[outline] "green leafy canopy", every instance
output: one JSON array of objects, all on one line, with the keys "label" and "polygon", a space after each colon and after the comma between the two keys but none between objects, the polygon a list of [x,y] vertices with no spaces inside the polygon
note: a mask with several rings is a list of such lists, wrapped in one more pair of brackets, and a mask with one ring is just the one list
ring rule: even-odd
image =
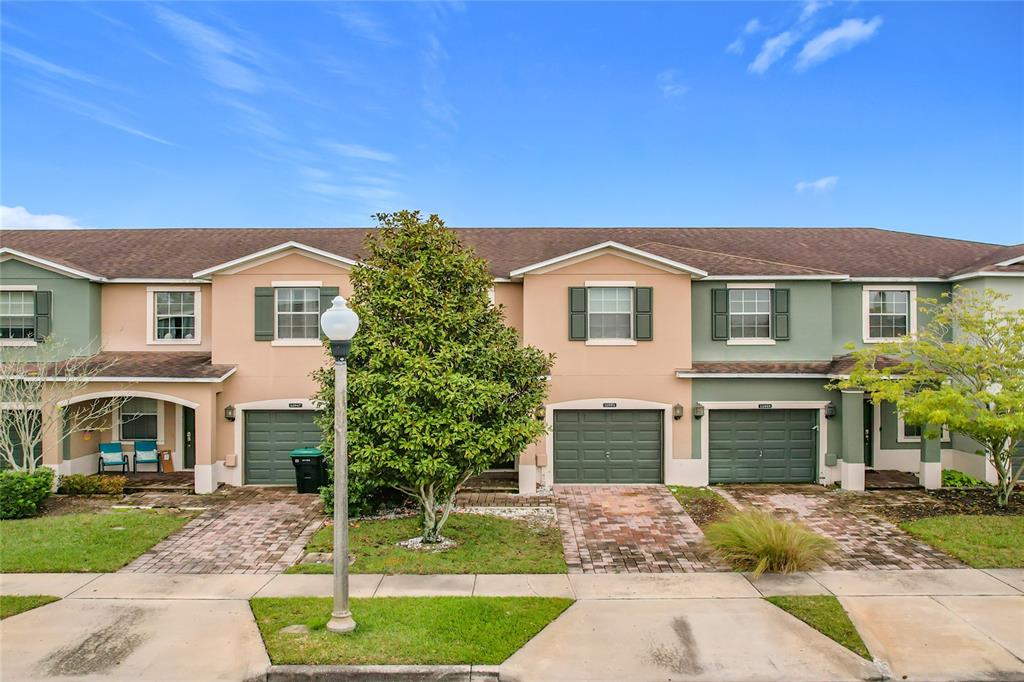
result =
[{"label": "green leafy canopy", "polygon": [[[350,304],[362,321],[348,358],[350,465],[352,475],[378,486],[392,486],[421,499],[421,504],[448,500],[468,476],[480,473],[510,454],[517,454],[544,433],[544,424],[533,416],[547,395],[546,378],[554,358],[536,348],[521,346],[518,332],[504,324],[502,309],[490,303],[489,291],[493,285],[486,262],[462,245],[436,214],[422,220],[419,212],[404,211],[392,214],[378,214],[379,229],[366,242],[368,257],[351,272],[353,291]],[[333,450],[333,368],[327,367],[316,373],[321,388],[317,398],[326,405],[322,418],[326,449]]]}]

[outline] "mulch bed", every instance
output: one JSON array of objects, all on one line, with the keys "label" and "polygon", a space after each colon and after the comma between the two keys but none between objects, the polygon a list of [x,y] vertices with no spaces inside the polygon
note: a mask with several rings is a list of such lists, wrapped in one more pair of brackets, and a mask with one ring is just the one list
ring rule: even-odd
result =
[{"label": "mulch bed", "polygon": [[680,502],[686,512],[691,518],[702,530],[714,523],[722,520],[737,512],[735,508],[724,499],[717,495],[713,497],[694,497]]},{"label": "mulch bed", "polygon": [[942,489],[923,492],[899,504],[885,505],[879,506],[876,511],[894,524],[937,516],[958,515],[1024,515],[1024,493],[1016,492],[1011,498],[1008,506],[1004,508],[997,507],[995,497],[990,489]]}]

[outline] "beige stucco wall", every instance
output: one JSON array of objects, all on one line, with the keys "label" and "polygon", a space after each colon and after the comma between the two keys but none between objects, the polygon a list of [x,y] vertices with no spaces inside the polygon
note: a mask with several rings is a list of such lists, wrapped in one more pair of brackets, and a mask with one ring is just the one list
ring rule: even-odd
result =
[{"label": "beige stucco wall", "polygon": [[323,346],[277,347],[270,342],[254,340],[255,287],[270,287],[275,282],[319,282],[324,286],[338,286],[343,297],[351,296],[351,289],[347,269],[298,254],[290,255],[231,274],[213,275],[214,298],[212,321],[213,332],[217,341],[213,350],[213,362],[236,365],[236,373],[226,381],[217,402],[217,449],[214,460],[221,460],[235,451],[235,425],[222,417],[225,406],[266,400],[309,399],[317,389],[310,373],[330,362]]},{"label": "beige stucco wall", "polygon": [[[686,417],[671,424],[671,444],[666,442],[666,455],[671,459],[688,459],[691,455],[691,382],[675,378],[675,369],[689,367],[691,362],[690,279],[687,275],[666,271],[613,254],[604,254],[541,274],[527,274],[523,284],[523,341],[557,355],[550,380],[548,407],[557,409],[562,402],[602,399],[598,403],[633,400],[668,405],[683,404]],[[634,282],[637,287],[653,287],[653,340],[622,346],[597,346],[568,340],[568,288],[585,286],[588,281]],[[548,443],[544,439],[521,454],[520,464],[548,465]],[[592,407],[601,410],[601,403]]]},{"label": "beige stucco wall", "polygon": [[[210,284],[188,285],[104,284],[101,288],[101,319],[102,351],[172,351],[209,352],[213,347],[211,321],[213,302],[212,290]],[[200,291],[201,306],[200,329],[200,343],[147,343],[147,326],[155,323],[148,313],[148,299],[151,294],[150,289],[171,291],[197,286]]]},{"label": "beige stucco wall", "polygon": [[523,284],[519,282],[494,284],[494,303],[504,307],[505,323],[522,333],[523,328]]}]

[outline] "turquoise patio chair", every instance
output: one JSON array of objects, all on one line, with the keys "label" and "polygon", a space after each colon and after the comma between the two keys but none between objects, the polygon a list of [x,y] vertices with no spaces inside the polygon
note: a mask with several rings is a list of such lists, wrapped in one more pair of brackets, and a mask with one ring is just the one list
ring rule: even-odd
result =
[{"label": "turquoise patio chair", "polygon": [[99,448],[98,469],[98,473],[103,473],[107,467],[120,467],[123,473],[128,473],[129,460],[123,450],[120,442],[112,442],[110,443],[100,443]]},{"label": "turquoise patio chair", "polygon": [[133,471],[137,472],[137,468],[139,464],[155,464],[157,473],[161,471],[160,462],[160,458],[157,449],[157,445],[156,441],[135,441],[135,452],[133,458]]}]

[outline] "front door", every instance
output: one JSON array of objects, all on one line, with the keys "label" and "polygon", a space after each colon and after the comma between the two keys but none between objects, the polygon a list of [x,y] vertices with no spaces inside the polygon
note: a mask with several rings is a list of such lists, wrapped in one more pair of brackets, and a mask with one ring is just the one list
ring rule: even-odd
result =
[{"label": "front door", "polygon": [[193,408],[183,406],[182,411],[183,447],[183,469],[194,469],[195,463],[195,412]]},{"label": "front door", "polygon": [[864,462],[866,467],[873,467],[873,435],[874,431],[873,422],[874,406],[871,401],[865,401],[863,411],[864,439]]}]

